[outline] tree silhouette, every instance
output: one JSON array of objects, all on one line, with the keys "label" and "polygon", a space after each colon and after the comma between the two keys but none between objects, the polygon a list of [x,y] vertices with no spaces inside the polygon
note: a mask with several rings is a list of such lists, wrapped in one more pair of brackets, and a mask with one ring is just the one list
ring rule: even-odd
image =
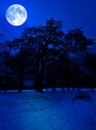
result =
[{"label": "tree silhouette", "polygon": [[7,46],[9,42],[7,41],[4,43],[2,43],[1,54],[2,58],[1,59],[1,64],[2,62],[1,69],[4,70],[0,72],[2,72],[0,79],[1,77],[1,80],[3,88],[1,89],[5,89],[3,90],[7,91],[9,84],[9,78],[10,70],[8,66],[8,61],[10,58],[10,49],[12,49],[8,46]]},{"label": "tree silhouette", "polygon": [[91,84],[88,80],[87,79],[88,84],[89,82],[90,84],[89,84],[93,91],[93,87],[94,89],[96,85],[96,59],[95,61],[96,57],[96,53],[94,54],[90,54],[86,55],[84,62],[85,67],[86,67],[89,72]]},{"label": "tree silhouette", "polygon": [[84,34],[83,30],[80,28],[74,28],[76,29],[72,29],[66,34],[65,39],[65,43],[66,43],[69,50],[73,52],[77,52],[83,50],[85,50],[87,46],[87,45],[92,44],[93,44],[93,40],[86,38],[86,36]]},{"label": "tree silhouette", "polygon": [[51,19],[47,20],[45,25],[43,26],[39,26],[25,29],[25,32],[24,30],[22,37],[27,40],[26,41],[27,44],[31,44],[33,50],[34,50],[33,54],[34,58],[33,64],[34,62],[35,76],[35,83],[34,85],[37,90],[41,92],[43,87],[43,83],[45,72],[45,68],[48,63],[49,65],[49,63],[54,61],[56,57],[56,50],[58,50],[58,43],[59,45],[62,39],[63,34],[61,21],[57,21],[53,18],[49,18]]},{"label": "tree silhouette", "polygon": [[[36,27],[25,28],[20,37],[20,38],[13,39],[12,41],[7,41],[3,46],[1,50],[3,50],[1,52],[4,58],[4,61],[1,67],[2,68],[3,67],[5,71],[4,72],[5,76],[4,79],[6,83],[6,86],[10,84],[10,80],[13,77],[15,77],[17,84],[17,86],[20,93],[24,87],[24,80],[28,77],[30,77],[34,83],[34,88],[41,93],[44,86],[44,81],[46,85],[46,88],[51,87],[52,87],[54,92],[56,87],[61,85],[62,88],[67,87],[68,89],[71,87],[76,87],[80,88],[84,82],[88,82],[83,79],[87,78],[90,78],[81,70],[82,66],[86,68],[90,71],[92,77],[96,77],[95,76],[95,62],[94,65],[93,70],[89,68],[92,68],[92,64],[89,64],[89,58],[87,54],[85,54],[87,49],[87,45],[92,45],[95,41],[87,38],[84,34],[81,28],[72,29],[67,33],[65,34],[62,30],[62,22],[54,19],[55,18],[49,18],[44,25],[34,26]],[[86,55],[85,61],[86,65],[82,63],[82,62],[75,58],[71,59],[70,54],[73,54],[79,56],[79,59],[85,60],[83,55]],[[93,81],[95,85],[95,81],[94,78],[92,78],[92,83]],[[93,56],[90,58],[93,64]],[[87,64],[88,62],[89,66]]]}]

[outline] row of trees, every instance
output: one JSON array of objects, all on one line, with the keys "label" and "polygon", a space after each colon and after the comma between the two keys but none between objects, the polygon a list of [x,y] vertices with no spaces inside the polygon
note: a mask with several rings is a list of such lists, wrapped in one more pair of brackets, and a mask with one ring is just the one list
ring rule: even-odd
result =
[{"label": "row of trees", "polygon": [[84,34],[81,28],[77,28],[71,30],[65,34],[62,29],[62,22],[54,19],[55,18],[50,18],[50,19],[46,21],[45,25],[36,26],[36,27],[25,28],[20,38],[17,38],[11,41],[6,41],[5,43],[1,44],[1,51],[0,51],[2,59],[2,62],[0,66],[1,70],[2,70],[0,76],[1,88],[3,83],[3,89],[8,89],[8,87],[12,89],[14,89],[18,87],[19,91],[23,91],[21,90],[24,89],[24,80],[27,79],[31,78],[32,81],[34,81],[33,88],[40,92],[42,91],[43,87],[52,87],[54,92],[56,87],[63,87],[61,88],[68,87],[66,88],[75,87],[79,88],[85,86],[94,88],[96,84],[96,70],[96,63],[95,61],[96,53],[90,53],[90,51],[88,51],[88,46],[94,46],[95,48],[95,43],[93,39],[88,39]]}]

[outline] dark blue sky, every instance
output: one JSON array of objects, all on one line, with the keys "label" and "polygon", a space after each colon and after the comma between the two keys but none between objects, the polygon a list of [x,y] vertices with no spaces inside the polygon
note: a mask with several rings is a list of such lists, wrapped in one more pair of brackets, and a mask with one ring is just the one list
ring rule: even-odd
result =
[{"label": "dark blue sky", "polygon": [[[66,32],[71,29],[77,27],[82,27],[87,37],[96,39],[96,0],[3,0],[1,1],[0,2],[0,33],[3,33],[4,35],[4,39],[11,39],[15,37],[18,37],[23,30],[24,27],[28,27],[37,25],[45,23],[46,19],[50,19],[48,18],[53,17],[57,19],[57,20],[61,20],[63,23],[63,28],[64,32]],[[6,21],[5,14],[7,9],[10,5],[14,4],[17,3],[23,5],[27,10],[28,14],[28,18],[26,22],[21,26],[17,27],[15,27],[11,25]]]}]

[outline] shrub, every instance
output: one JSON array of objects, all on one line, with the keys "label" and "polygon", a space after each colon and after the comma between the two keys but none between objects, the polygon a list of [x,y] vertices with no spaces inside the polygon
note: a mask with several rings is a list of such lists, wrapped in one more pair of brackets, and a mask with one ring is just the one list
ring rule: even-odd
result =
[{"label": "shrub", "polygon": [[77,100],[81,100],[90,101],[91,99],[90,95],[88,93],[80,92],[76,94],[72,100],[73,102]]}]

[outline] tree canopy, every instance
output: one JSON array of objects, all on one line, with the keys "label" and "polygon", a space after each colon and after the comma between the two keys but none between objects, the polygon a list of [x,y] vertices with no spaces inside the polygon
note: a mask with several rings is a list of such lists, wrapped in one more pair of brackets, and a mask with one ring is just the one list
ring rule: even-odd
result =
[{"label": "tree canopy", "polygon": [[[4,69],[3,74],[8,78],[4,78],[7,85],[6,89],[10,88],[9,80],[9,78],[11,83],[12,78],[15,77],[16,85],[17,83],[17,87],[21,92],[23,88],[24,90],[24,80],[28,78],[29,77],[34,83],[34,84],[31,89],[33,88],[42,93],[42,89],[45,88],[52,87],[55,92],[55,87],[60,87],[64,88],[65,87],[69,88],[73,86],[74,87],[78,87],[82,86],[86,83],[85,82],[82,78],[86,78],[88,84],[88,74],[86,77],[85,71],[82,70],[84,67],[87,72],[91,73],[95,70],[95,66],[93,71],[90,70],[90,67],[94,64],[87,65],[84,63],[89,63],[90,59],[87,58],[88,56],[86,53],[87,51],[88,46],[94,46],[95,44],[94,40],[92,39],[87,38],[84,34],[83,29],[79,28],[72,29],[65,33],[63,31],[62,21],[59,21],[53,18],[51,18],[46,21],[45,25],[41,25],[33,27],[25,28],[20,37],[20,38],[13,39],[12,41],[7,41],[3,44],[0,44],[2,47],[2,53],[4,58],[3,62],[0,67]],[[11,89],[17,89],[15,88],[11,86]],[[96,77],[94,73],[93,77]],[[0,74],[1,78],[2,80],[2,74],[1,76]]]}]

